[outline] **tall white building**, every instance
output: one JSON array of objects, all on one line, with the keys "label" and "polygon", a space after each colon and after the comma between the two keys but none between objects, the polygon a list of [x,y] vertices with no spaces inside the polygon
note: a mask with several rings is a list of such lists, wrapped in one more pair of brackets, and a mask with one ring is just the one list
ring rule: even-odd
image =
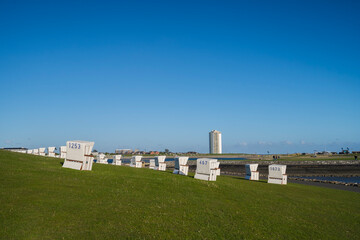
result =
[{"label": "tall white building", "polygon": [[216,130],[212,130],[214,131],[209,132],[209,149],[211,154],[221,154],[222,152],[222,141],[221,132]]}]

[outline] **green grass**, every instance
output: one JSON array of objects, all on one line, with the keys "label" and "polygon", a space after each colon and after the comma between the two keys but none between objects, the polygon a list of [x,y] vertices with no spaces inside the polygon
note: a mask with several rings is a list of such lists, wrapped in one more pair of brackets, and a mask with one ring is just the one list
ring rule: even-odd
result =
[{"label": "green grass", "polygon": [[62,168],[59,159],[0,151],[0,239],[343,239],[360,239],[360,194],[345,191],[294,184],[283,186],[257,182],[246,181],[240,178],[220,176],[216,182],[209,182],[197,180],[190,176],[182,176],[146,169],[138,169],[122,166],[115,166],[95,164],[90,172],[67,169]]}]

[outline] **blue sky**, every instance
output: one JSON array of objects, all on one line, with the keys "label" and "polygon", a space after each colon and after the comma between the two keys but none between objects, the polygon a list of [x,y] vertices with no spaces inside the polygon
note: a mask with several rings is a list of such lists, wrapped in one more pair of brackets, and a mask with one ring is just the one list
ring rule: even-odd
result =
[{"label": "blue sky", "polygon": [[310,152],[317,150],[339,151],[341,147],[349,147],[351,151],[360,149],[360,1],[355,1],[24,1],[0,1],[0,81],[1,85],[0,106],[0,147],[22,146],[32,148],[43,146],[58,146],[75,139],[95,141],[95,150],[112,151],[117,148],[137,149],[208,152],[208,132],[216,128],[223,133],[223,152],[267,153]]}]

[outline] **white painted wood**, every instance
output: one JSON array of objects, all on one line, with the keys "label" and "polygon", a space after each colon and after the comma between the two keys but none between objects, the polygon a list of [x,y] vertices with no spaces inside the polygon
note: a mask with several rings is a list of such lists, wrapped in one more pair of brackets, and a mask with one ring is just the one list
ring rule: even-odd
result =
[{"label": "white painted wood", "polygon": [[66,156],[66,150],[67,152],[66,146],[60,146],[59,151],[59,158],[64,158],[65,160]]},{"label": "white painted wood", "polygon": [[48,156],[51,157],[55,157],[55,152],[54,152],[56,148],[54,147],[48,147]]},{"label": "white painted wood", "polygon": [[176,174],[184,175],[188,175],[188,171],[189,167],[187,164],[189,157],[175,157],[174,161],[175,161],[174,165],[174,169],[173,173]]},{"label": "white painted wood", "polygon": [[150,169],[154,169],[155,165],[155,159],[151,159],[149,160],[150,162],[149,167]]},{"label": "white painted wood", "polygon": [[219,168],[219,162],[215,159],[204,158],[201,158],[197,159],[197,166],[196,173],[194,178],[202,180],[212,181],[216,181],[216,178],[220,173],[218,166]]},{"label": "white painted wood", "polygon": [[165,171],[166,169],[166,164],[165,162],[166,156],[155,156],[155,165],[154,170]]},{"label": "white painted wood", "polygon": [[113,162],[113,164],[120,166],[121,166],[122,162],[121,159],[122,155],[114,155]]},{"label": "white painted wood", "polygon": [[273,165],[269,165],[269,172],[268,179],[268,183],[279,184],[285,185],[287,184],[286,165],[282,165],[274,164]]},{"label": "white painted wood", "polygon": [[93,158],[91,154],[93,146],[94,146],[94,142],[92,142],[76,140],[77,141],[68,141],[66,145],[66,158],[63,167],[68,168],[79,170],[88,170],[88,171],[92,170]]},{"label": "white painted wood", "polygon": [[133,156],[130,161],[130,167],[141,168],[142,168],[142,160],[141,162],[142,156]]},{"label": "white painted wood", "polygon": [[246,175],[245,179],[250,180],[259,180],[259,172],[257,171],[258,167],[258,164],[247,164],[245,165],[246,171]]}]

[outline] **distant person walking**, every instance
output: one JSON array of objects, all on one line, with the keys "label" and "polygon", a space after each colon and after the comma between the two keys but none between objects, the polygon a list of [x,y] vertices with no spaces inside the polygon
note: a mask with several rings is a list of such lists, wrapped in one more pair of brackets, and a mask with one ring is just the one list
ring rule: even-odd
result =
[{"label": "distant person walking", "polygon": [[354,157],[356,161],[358,157],[358,156],[356,154]]}]

